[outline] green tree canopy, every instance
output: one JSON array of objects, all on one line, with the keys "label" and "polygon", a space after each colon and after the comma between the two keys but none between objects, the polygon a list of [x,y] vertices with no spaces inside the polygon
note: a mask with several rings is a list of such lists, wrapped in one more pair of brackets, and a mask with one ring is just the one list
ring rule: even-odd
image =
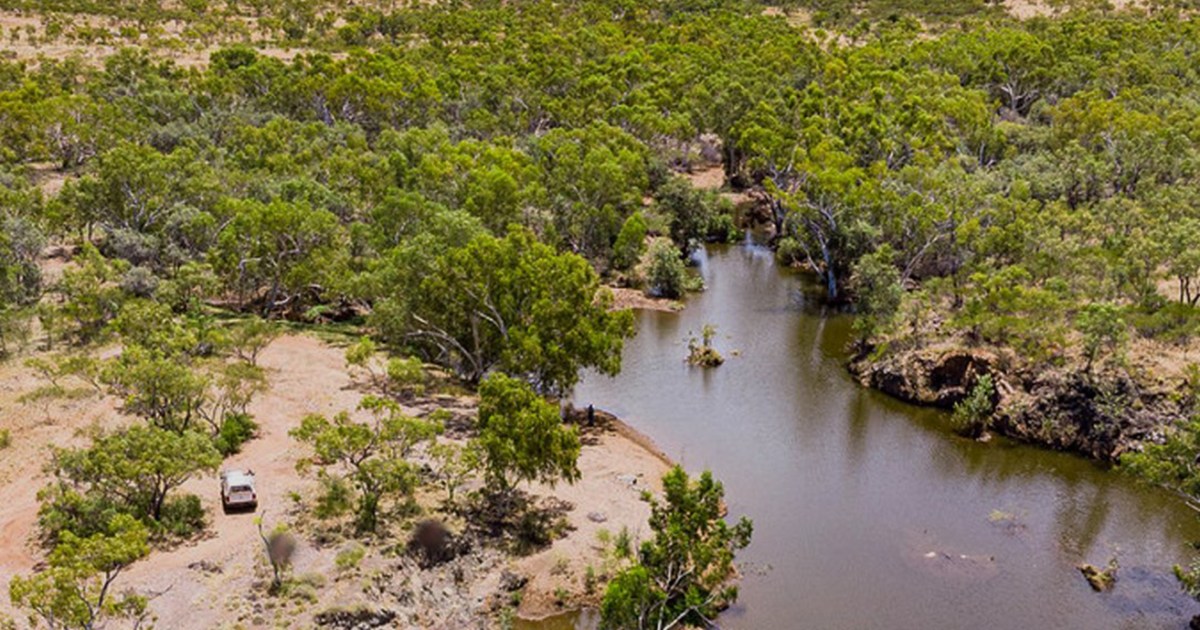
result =
[{"label": "green tree canopy", "polygon": [[296,308],[307,298],[320,297],[343,268],[346,254],[343,231],[335,215],[326,210],[315,209],[303,203],[243,201],[230,200],[224,203],[219,213],[230,218],[220,233],[212,257],[214,268],[237,293],[242,304],[259,303],[265,316],[284,308]]},{"label": "green tree canopy", "polygon": [[520,482],[539,481],[552,484],[557,480],[576,481],[580,474],[576,465],[581,446],[577,430],[563,424],[557,409],[538,395],[526,382],[495,372],[481,384],[477,443],[483,455],[487,484],[498,494],[507,494]]},{"label": "green tree canopy", "polygon": [[32,612],[33,617],[55,630],[92,630],[103,627],[109,620],[125,618],[140,621],[146,610],[147,598],[129,592],[117,593],[114,584],[123,570],[149,552],[148,531],[139,521],[127,515],[116,515],[106,524],[105,531],[79,537],[67,531],[48,558],[48,567],[28,578],[17,576],[10,582],[9,593],[14,605]]},{"label": "green tree canopy", "polygon": [[215,471],[223,459],[208,436],[192,432],[179,433],[151,426],[134,425],[111,433],[97,435],[88,448],[60,449],[55,452],[51,468],[56,478],[43,492],[42,524],[49,536],[60,536],[70,532],[78,536],[90,536],[107,521],[103,514],[114,512],[130,514],[152,525],[163,520],[170,496],[183,484],[196,476]]},{"label": "green tree canopy", "polygon": [[654,536],[640,547],[636,564],[620,572],[609,584],[601,605],[602,627],[617,630],[667,630],[685,627],[707,627],[713,624],[718,612],[736,600],[738,590],[732,583],[737,574],[734,564],[735,553],[749,545],[753,524],[744,517],[731,527],[725,520],[724,488],[707,470],[694,481],[677,465],[663,477],[664,501],[651,498],[650,527]]},{"label": "green tree canopy", "polygon": [[601,289],[596,273],[580,256],[558,253],[525,230],[514,228],[503,238],[479,235],[464,247],[449,250],[435,260],[430,271],[401,284],[380,305],[374,319],[384,337],[422,349],[430,360],[452,367],[468,381],[477,382],[493,368],[524,377],[540,391],[562,392],[577,382],[579,369],[591,367],[610,375],[619,369],[623,339],[632,334],[631,314],[610,311],[611,294]]},{"label": "green tree canopy", "polygon": [[[417,483],[418,471],[415,465],[407,459],[416,447],[432,442],[442,429],[439,423],[410,417],[404,414],[395,402],[381,398],[368,396],[361,401],[359,410],[369,412],[371,419],[365,422],[355,420],[348,412],[341,412],[330,419],[318,414],[308,415],[289,435],[310,447],[314,453],[297,464],[300,470],[316,465],[320,467],[323,478],[340,475],[357,488],[356,527],[360,533],[375,532],[378,526],[381,502],[388,498],[410,499]],[[337,488],[336,483],[326,483],[327,490]]]}]

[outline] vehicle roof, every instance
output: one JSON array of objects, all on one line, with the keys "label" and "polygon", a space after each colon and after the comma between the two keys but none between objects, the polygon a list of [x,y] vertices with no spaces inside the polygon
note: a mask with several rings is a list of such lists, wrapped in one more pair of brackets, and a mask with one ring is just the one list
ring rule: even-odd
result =
[{"label": "vehicle roof", "polygon": [[254,476],[252,472],[248,472],[239,470],[230,470],[222,472],[222,479],[231,484],[253,484],[254,480]]}]

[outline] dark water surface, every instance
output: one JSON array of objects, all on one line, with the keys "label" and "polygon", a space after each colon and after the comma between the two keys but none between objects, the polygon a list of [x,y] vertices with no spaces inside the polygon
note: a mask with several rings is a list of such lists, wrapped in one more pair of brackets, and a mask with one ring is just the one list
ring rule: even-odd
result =
[{"label": "dark water surface", "polygon": [[[1169,566],[1189,557],[1188,541],[1200,540],[1200,520],[1182,501],[1077,457],[998,441],[982,445],[950,434],[944,413],[905,405],[855,384],[842,367],[852,318],[822,309],[808,281],[778,268],[765,248],[737,247],[710,251],[702,266],[708,291],[690,298],[682,314],[639,312],[637,337],[626,344],[622,374],[613,379],[589,373],[575,391],[574,401],[609,410],[644,432],[692,473],[708,468],[726,485],[732,518],[748,514],[755,523],[754,544],[739,557],[747,563],[739,604],[721,617],[723,627],[781,629],[1086,629],[1183,628],[1200,607],[1177,590]],[[686,338],[707,323],[718,326],[717,348],[728,358],[724,366],[706,371],[686,366]],[[1092,592],[1075,567],[1082,561],[1102,565],[1115,554],[1122,564],[1116,589],[1103,595]],[[565,618],[533,627],[549,629],[575,624]]]}]

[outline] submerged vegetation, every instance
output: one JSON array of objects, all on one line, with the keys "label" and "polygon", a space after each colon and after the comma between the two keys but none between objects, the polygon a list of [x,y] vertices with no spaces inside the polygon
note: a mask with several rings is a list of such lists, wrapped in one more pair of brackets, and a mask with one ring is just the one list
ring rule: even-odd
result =
[{"label": "submerged vegetation", "polygon": [[717,367],[724,363],[724,357],[713,347],[712,342],[716,335],[716,327],[710,324],[705,324],[701,331],[701,338],[698,343],[694,336],[689,339],[688,344],[689,354],[687,359],[688,363],[694,366],[705,368]]}]

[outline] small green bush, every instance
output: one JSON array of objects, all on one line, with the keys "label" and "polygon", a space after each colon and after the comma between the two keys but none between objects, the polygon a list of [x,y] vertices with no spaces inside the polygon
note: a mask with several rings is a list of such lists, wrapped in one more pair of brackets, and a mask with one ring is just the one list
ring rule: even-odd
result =
[{"label": "small green bush", "polygon": [[776,258],[779,263],[786,266],[790,266],[802,261],[805,257],[801,246],[798,240],[793,237],[789,236],[780,239],[776,248]]},{"label": "small green bush", "polygon": [[623,224],[613,248],[613,267],[622,270],[627,270],[633,267],[640,258],[645,249],[645,241],[648,231],[646,220],[641,212],[633,212]]},{"label": "small green bush", "polygon": [[406,358],[394,358],[388,361],[386,368],[388,387],[398,393],[408,396],[419,396],[424,394],[427,377],[422,363],[419,359],[412,357]]},{"label": "small green bush", "polygon": [[624,559],[632,557],[633,551],[632,537],[627,527],[623,527],[613,540],[613,550],[614,554],[617,558]]},{"label": "small green bush", "polygon": [[302,575],[293,577],[286,580],[281,584],[280,593],[293,600],[314,603],[318,601],[320,589],[324,587],[326,581],[323,575],[315,573],[307,573]]},{"label": "small green bush", "polygon": [[649,259],[646,272],[647,288],[647,293],[655,297],[677,298],[682,297],[687,287],[687,272],[679,251],[672,243],[666,240],[657,240],[652,243],[647,254]]},{"label": "small green bush", "polygon": [[354,501],[354,491],[346,481],[339,477],[324,475],[320,477],[321,490],[318,496],[314,512],[317,517],[321,519],[335,518],[346,514],[352,509]]},{"label": "small green bush", "polygon": [[198,496],[189,494],[168,499],[162,509],[161,518],[157,524],[160,531],[172,537],[187,538],[203,530],[205,526],[205,511]]},{"label": "small green bush", "polygon": [[592,565],[588,565],[585,570],[583,581],[583,588],[585,593],[589,595],[593,594],[595,592],[598,581],[595,569]]},{"label": "small green bush", "polygon": [[979,379],[967,397],[955,405],[951,421],[956,432],[966,437],[977,438],[981,436],[988,430],[994,409],[994,401],[995,387],[991,375],[984,374]]},{"label": "small green bush", "polygon": [[43,543],[52,547],[61,539],[63,532],[69,532],[76,536],[86,537],[105,532],[107,525],[114,516],[123,512],[118,506],[110,501],[92,494],[82,494],[63,484],[62,486],[50,485],[43,490],[42,506],[39,510],[38,523]]},{"label": "small green bush", "polygon": [[366,554],[366,549],[360,544],[353,542],[338,552],[335,558],[335,566],[342,571],[348,571],[357,568]]},{"label": "small green bush", "polygon": [[727,243],[740,241],[744,236],[743,231],[737,227],[734,218],[731,214],[718,214],[711,219],[708,228],[708,240],[719,243]]},{"label": "small green bush", "polygon": [[1156,309],[1142,308],[1129,314],[1129,321],[1141,336],[1179,345],[1185,345],[1200,332],[1200,309],[1183,303],[1173,302]]},{"label": "small green bush", "polygon": [[226,416],[220,427],[219,432],[214,441],[214,445],[222,455],[227,457],[240,451],[243,444],[253,438],[257,432],[258,425],[249,414],[239,413]]}]

